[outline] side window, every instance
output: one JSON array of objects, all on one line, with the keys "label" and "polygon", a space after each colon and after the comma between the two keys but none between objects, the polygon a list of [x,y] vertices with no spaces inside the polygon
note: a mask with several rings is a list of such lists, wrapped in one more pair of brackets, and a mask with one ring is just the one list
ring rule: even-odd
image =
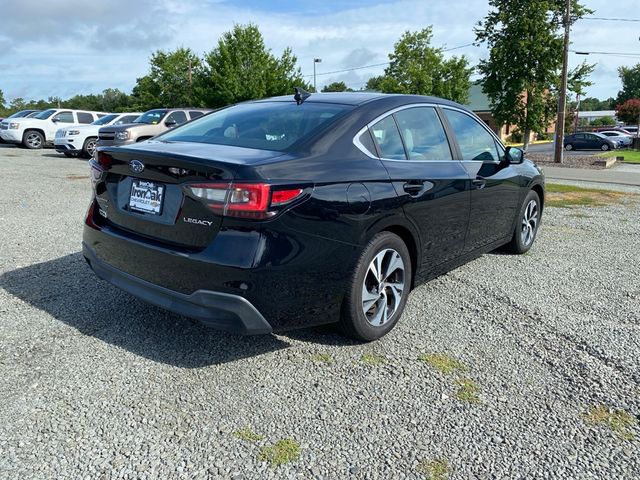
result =
[{"label": "side window", "polygon": [[417,107],[399,111],[394,114],[404,142],[409,160],[452,160],[452,156],[448,141],[442,124],[434,108],[430,107]]},{"label": "side window", "polygon": [[496,141],[495,143],[498,154],[498,158],[500,162],[502,162],[506,160],[506,154],[505,150],[502,146],[501,144]]},{"label": "side window", "polygon": [[94,120],[93,115],[89,113],[85,112],[77,112],[78,122],[78,123],[83,124],[88,124],[93,122]]},{"label": "side window", "polygon": [[189,111],[190,118],[193,120],[204,115],[204,113],[199,111]]},{"label": "side window", "polygon": [[406,155],[400,134],[395,121],[391,115],[377,122],[371,129],[372,134],[382,158],[398,160],[406,160]]},{"label": "side window", "polygon": [[74,123],[74,120],[73,113],[69,111],[63,111],[65,112],[60,112],[53,117],[52,120],[54,120],[58,122],[59,123]]},{"label": "side window", "polygon": [[178,125],[180,125],[187,122],[187,120],[186,113],[182,111],[173,111],[167,118],[165,122],[166,123],[174,122]]},{"label": "side window", "polygon": [[448,109],[444,109],[445,114],[450,123],[455,135],[462,154],[462,160],[491,161],[498,161],[498,156],[494,138],[480,123],[470,116],[464,113],[457,111]]},{"label": "side window", "polygon": [[369,155],[374,157],[378,157],[375,145],[370,131],[366,130],[357,138],[361,145],[367,151]]},{"label": "side window", "polygon": [[117,120],[114,124],[117,125],[129,124],[130,123],[138,117],[137,115],[131,115],[129,116],[124,116]]}]

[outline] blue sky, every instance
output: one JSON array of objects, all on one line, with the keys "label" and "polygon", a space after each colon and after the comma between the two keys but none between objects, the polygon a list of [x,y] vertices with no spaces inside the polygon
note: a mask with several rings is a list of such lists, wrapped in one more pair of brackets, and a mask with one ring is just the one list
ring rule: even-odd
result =
[{"label": "blue sky", "polygon": [[[327,75],[328,72],[384,62],[402,32],[434,25],[434,45],[452,47],[474,42],[473,27],[489,10],[487,0],[403,0],[399,1],[323,0],[296,1],[164,0],[3,0],[0,6],[0,87],[8,100],[19,96],[27,98],[67,97],[80,93],[97,93],[110,86],[130,91],[137,77],[146,74],[149,56],[155,49],[170,49],[185,45],[202,54],[214,47],[219,35],[236,23],[252,22],[259,25],[268,46],[278,55],[287,46],[292,47],[304,75],[312,75],[314,57],[323,58],[318,67],[318,86],[341,80],[353,88],[361,88],[370,76],[382,73],[383,66]],[[640,23],[582,21],[574,27],[572,48],[576,50],[640,53]],[[640,57],[592,55],[587,60],[598,65],[588,94],[604,98],[617,95],[620,85],[616,70],[619,66],[639,63]],[[612,0],[584,0],[597,16],[640,18],[640,0],[616,0],[614,9]],[[483,48],[470,46],[449,54],[465,54],[475,64],[488,53]],[[576,65],[585,58],[571,54],[571,64]]]}]

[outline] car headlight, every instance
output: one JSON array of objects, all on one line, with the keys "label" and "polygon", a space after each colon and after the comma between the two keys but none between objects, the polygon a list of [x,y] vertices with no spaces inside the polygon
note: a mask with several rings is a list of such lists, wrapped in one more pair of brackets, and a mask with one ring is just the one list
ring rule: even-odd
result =
[{"label": "car headlight", "polygon": [[68,130],[67,133],[67,135],[71,136],[72,135],[78,135],[81,133],[77,130]]},{"label": "car headlight", "polygon": [[128,131],[123,131],[121,132],[117,132],[115,136],[116,139],[121,140],[125,140],[129,139],[130,135]]},{"label": "car headlight", "polygon": [[13,123],[9,123],[9,129],[19,129],[20,125],[19,123],[15,123],[11,122]]}]

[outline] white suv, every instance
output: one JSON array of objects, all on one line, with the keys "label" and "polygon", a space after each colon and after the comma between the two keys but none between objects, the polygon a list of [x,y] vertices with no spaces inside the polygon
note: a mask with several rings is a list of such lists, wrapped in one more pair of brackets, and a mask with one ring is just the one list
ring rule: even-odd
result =
[{"label": "white suv", "polygon": [[57,130],[54,141],[54,146],[57,152],[62,153],[67,157],[80,156],[91,158],[94,153],[100,127],[105,126],[115,126],[129,124],[141,115],[141,113],[117,113],[106,115],[90,124],[61,128]]},{"label": "white suv", "polygon": [[100,112],[82,111],[66,109],[49,109],[41,112],[35,116],[30,118],[19,118],[9,122],[3,122],[0,128],[0,137],[6,142],[10,143],[21,144],[25,147],[31,149],[40,149],[47,143],[53,143],[55,133],[60,127],[82,124],[89,124],[107,114]]}]

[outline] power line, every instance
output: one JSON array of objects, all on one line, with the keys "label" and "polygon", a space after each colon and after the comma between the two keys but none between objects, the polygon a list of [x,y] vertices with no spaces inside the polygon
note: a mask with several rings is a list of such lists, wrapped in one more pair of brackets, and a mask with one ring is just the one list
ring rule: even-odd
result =
[{"label": "power line", "polygon": [[[364,69],[377,67],[389,65],[390,62],[385,62],[344,69],[325,72],[316,73],[316,76],[324,76],[353,71]],[[474,42],[466,44],[441,50],[442,53],[447,52],[471,46],[474,46]],[[306,74],[308,75],[303,75],[303,77],[313,77],[313,74]]]},{"label": "power line", "polygon": [[610,21],[629,22],[640,22],[640,19],[636,19],[616,18],[594,17],[582,17],[581,20],[585,20],[606,21]]},{"label": "power line", "polygon": [[584,55],[589,55],[593,54],[596,55],[606,55],[626,57],[640,57],[640,53],[622,52],[608,52],[596,51],[574,50],[570,50],[572,53]]}]

